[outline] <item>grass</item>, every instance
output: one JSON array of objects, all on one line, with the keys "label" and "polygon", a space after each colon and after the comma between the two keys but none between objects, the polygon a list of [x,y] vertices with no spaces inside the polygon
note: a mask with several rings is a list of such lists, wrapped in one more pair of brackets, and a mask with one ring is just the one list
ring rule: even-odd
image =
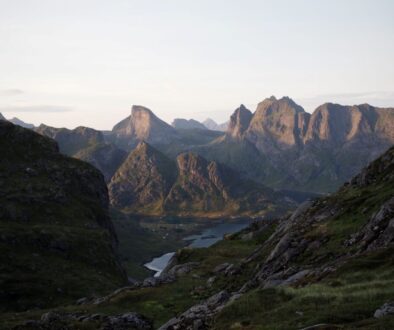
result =
[{"label": "grass", "polygon": [[383,304],[393,299],[394,293],[394,263],[392,255],[394,247],[388,250],[353,259],[321,282],[301,287],[280,287],[262,290],[255,290],[245,295],[240,299],[227,307],[215,318],[213,325],[213,329],[229,329],[233,328],[248,329],[298,329],[320,323],[326,323],[340,326],[347,329],[353,328],[376,329],[391,329],[394,325],[394,316],[379,320],[373,318],[374,311]]}]

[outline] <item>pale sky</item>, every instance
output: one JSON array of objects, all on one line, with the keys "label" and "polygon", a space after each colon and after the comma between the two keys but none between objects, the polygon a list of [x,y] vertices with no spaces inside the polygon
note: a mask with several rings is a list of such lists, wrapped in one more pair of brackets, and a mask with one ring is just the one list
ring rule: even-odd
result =
[{"label": "pale sky", "polygon": [[368,103],[379,106],[394,106],[394,0],[386,0],[152,0],[0,0],[0,112],[8,118],[16,116],[25,121],[37,124],[43,122],[51,126],[72,128],[81,125],[102,129],[111,129],[114,124],[129,115],[131,104],[144,105],[168,122],[177,117],[201,120],[210,117],[219,122],[225,122],[233,110],[242,103],[254,111],[258,102],[271,95],[291,97],[311,113],[319,104],[329,101],[345,104]]}]

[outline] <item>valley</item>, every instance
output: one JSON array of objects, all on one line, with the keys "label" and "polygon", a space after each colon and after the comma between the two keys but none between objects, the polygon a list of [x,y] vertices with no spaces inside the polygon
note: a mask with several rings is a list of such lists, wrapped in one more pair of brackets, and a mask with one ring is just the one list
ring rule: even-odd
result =
[{"label": "valley", "polygon": [[[134,106],[130,115],[109,132],[80,127],[73,130],[44,126],[23,128],[4,120],[0,120],[0,147],[5,156],[0,163],[1,232],[2,266],[0,288],[2,309],[0,329],[249,329],[297,329],[324,324],[320,329],[351,328],[390,328],[394,316],[383,308],[391,303],[393,270],[393,147],[394,110],[377,108],[365,105],[350,107],[326,104],[310,115],[290,99],[272,97],[260,103],[254,114],[242,105],[231,116],[225,132],[211,130],[200,123],[179,119],[170,126],[143,106]],[[373,317],[377,313],[387,313],[382,317]]]},{"label": "valley", "polygon": [[303,0],[149,1],[127,0],[104,1],[82,0],[0,0],[0,330],[394,330],[394,0],[307,1]]}]

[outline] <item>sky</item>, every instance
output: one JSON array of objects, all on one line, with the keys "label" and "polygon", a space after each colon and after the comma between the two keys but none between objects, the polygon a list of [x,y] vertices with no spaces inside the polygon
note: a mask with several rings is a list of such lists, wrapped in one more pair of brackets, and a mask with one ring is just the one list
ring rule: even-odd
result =
[{"label": "sky", "polygon": [[394,106],[394,0],[384,0],[162,0],[0,0],[0,112],[7,118],[16,117],[36,125],[43,123],[53,126],[73,128],[80,125],[101,129],[111,129],[113,125],[129,115],[132,104],[144,105],[165,121],[170,122],[175,118],[191,118],[203,120],[209,117],[223,123],[242,102],[253,112],[258,102],[269,96],[289,96],[310,112],[325,101],[346,104],[368,103],[378,106]]}]

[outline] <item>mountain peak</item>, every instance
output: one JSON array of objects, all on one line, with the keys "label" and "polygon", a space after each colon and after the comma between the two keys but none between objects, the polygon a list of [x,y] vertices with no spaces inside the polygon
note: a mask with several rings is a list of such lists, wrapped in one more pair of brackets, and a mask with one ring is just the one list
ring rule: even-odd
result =
[{"label": "mountain peak", "polygon": [[[251,121],[247,132],[248,138],[261,150],[266,150],[271,149],[274,151],[293,146],[301,142],[302,138],[302,134],[306,129],[309,120],[309,116],[300,105],[296,104],[292,99],[286,96],[278,99],[272,96],[259,103]],[[275,146],[272,144],[275,140]]]},{"label": "mountain peak", "polygon": [[228,127],[227,134],[228,134],[234,138],[240,138],[244,132],[248,128],[253,115],[251,111],[246,108],[242,103],[234,112],[230,118],[230,122]]},{"label": "mountain peak", "polygon": [[140,113],[144,113],[153,116],[155,116],[153,112],[148,108],[140,105],[132,105],[131,111],[131,115],[136,115]]},{"label": "mountain peak", "polygon": [[175,129],[159,118],[149,109],[143,106],[137,105],[133,105],[131,111],[131,115],[115,125],[112,131],[116,134],[118,138],[124,138],[127,145],[133,146],[143,140],[153,144],[162,144],[176,139],[177,133]]},{"label": "mountain peak", "polygon": [[152,211],[156,209],[164,199],[176,177],[176,170],[173,162],[160,152],[142,140],[133,151],[129,155],[113,176],[108,186],[110,199],[113,206],[123,208],[127,207],[134,208],[137,212],[141,206],[145,207],[150,206]]}]

